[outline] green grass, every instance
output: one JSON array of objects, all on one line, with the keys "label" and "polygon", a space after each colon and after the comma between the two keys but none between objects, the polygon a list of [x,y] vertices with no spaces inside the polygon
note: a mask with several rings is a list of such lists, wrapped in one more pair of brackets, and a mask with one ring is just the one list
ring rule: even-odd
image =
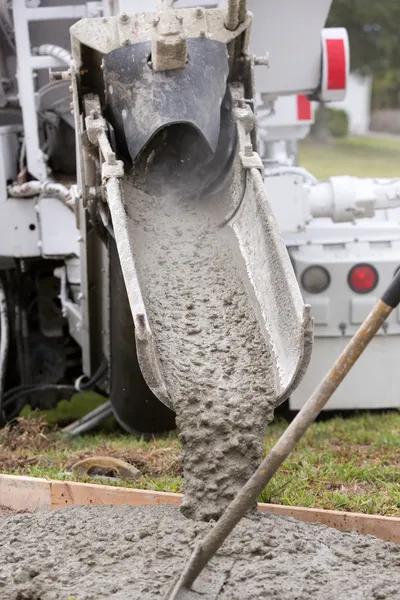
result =
[{"label": "green grass", "polygon": [[400,141],[389,139],[366,138],[356,137],[333,139],[329,144],[317,144],[307,140],[300,143],[299,148],[299,164],[307,169],[320,180],[336,175],[348,175],[360,177],[400,177]]},{"label": "green grass", "polygon": [[[315,507],[375,514],[400,515],[400,410],[381,414],[365,413],[345,418],[337,417],[314,424],[295,452],[284,464],[271,483],[260,496],[260,501],[295,506]],[[180,446],[175,433],[148,441],[116,431],[73,438],[66,438],[47,429],[42,422],[29,419],[22,422],[20,427],[0,434],[0,468],[2,472],[56,479],[69,479],[88,482],[94,480],[89,476],[70,476],[71,464],[82,458],[93,455],[117,456],[135,464],[144,475],[137,482],[95,479],[97,483],[172,492],[181,492],[183,485],[179,455]],[[288,424],[282,420],[278,420],[268,428],[265,440],[265,452],[272,446]]]}]

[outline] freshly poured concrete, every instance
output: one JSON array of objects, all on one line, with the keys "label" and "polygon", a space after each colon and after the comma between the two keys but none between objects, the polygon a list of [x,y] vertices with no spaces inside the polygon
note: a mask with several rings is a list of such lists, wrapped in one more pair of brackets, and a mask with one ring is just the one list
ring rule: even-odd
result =
[{"label": "freshly poured concrete", "polygon": [[[177,508],[166,506],[150,506],[138,508],[126,506],[120,507],[79,507],[0,519],[0,599],[6,600],[152,600],[163,597],[174,579],[182,569],[196,542],[202,538],[212,525],[185,518]],[[273,515],[258,515],[241,521],[211,564],[213,569],[222,570],[233,560],[233,565],[218,600],[265,600],[270,598],[282,600],[400,600],[400,546],[383,542],[372,537],[341,533],[320,525],[312,525]]]},{"label": "freshly poured concrete", "polygon": [[134,245],[136,266],[142,293],[156,345],[162,373],[176,416],[181,439],[185,497],[182,509],[185,515],[198,519],[218,518],[260,463],[265,426],[272,420],[275,397],[270,342],[263,337],[261,324],[249,291],[246,287],[247,272],[231,227],[218,228],[223,216],[218,198],[200,200],[195,198],[180,199],[176,194],[153,196],[137,191],[128,178],[125,187],[125,201],[131,228],[130,235]]}]

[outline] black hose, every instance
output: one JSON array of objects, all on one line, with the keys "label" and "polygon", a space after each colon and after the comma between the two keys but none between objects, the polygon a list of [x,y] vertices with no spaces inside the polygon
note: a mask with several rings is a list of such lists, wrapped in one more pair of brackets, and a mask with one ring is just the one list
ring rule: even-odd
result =
[{"label": "black hose", "polygon": [[71,395],[93,389],[105,374],[107,372],[108,364],[105,359],[91,378],[84,384],[80,383],[73,386],[69,385],[51,384],[25,384],[12,388],[5,393],[3,399],[3,411],[14,403],[17,402],[15,409],[11,413],[7,415],[7,421],[16,418],[26,403],[26,401],[20,402],[17,401],[36,392],[54,391],[63,392]]},{"label": "black hose", "polygon": [[[54,391],[67,393],[71,395],[77,392],[74,386],[51,384],[44,384],[32,385],[26,384],[23,389],[16,391],[16,388],[13,388],[14,392],[5,400],[3,405],[4,409],[17,402],[13,412],[7,415],[7,420],[9,421],[16,418],[26,403],[25,397],[37,392]],[[17,401],[23,397],[23,402],[19,402]]]},{"label": "black hose", "polygon": [[85,376],[82,376],[76,380],[75,385],[75,391],[80,392],[87,391],[93,388],[102,378],[106,374],[108,367],[108,362],[104,359],[92,377],[87,380],[86,383],[82,383],[82,381]]}]

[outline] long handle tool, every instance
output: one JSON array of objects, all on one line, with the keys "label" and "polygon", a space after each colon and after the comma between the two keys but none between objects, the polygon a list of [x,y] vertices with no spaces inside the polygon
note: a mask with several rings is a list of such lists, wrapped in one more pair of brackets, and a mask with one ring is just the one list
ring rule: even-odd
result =
[{"label": "long handle tool", "polygon": [[400,304],[400,269],[388,288],[346,347],[338,359],[292,422],[246,484],[233,500],[219,520],[213,528],[196,548],[175,586],[170,591],[165,600],[184,600],[191,597],[190,588],[208,563],[240,520],[257,500],[259,494],[265,487],[316,418],[355,363],[391,313]]}]

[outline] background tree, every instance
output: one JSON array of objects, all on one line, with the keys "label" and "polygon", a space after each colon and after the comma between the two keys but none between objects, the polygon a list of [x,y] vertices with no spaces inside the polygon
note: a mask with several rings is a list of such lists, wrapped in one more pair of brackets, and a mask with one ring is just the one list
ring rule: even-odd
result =
[{"label": "background tree", "polygon": [[[399,106],[400,100],[400,4],[399,0],[333,0],[326,27],[345,27],[349,35],[351,71],[374,75],[373,100],[373,107],[378,108]],[[327,139],[326,122],[326,110],[320,105],[313,130],[313,137],[323,141]]]}]

